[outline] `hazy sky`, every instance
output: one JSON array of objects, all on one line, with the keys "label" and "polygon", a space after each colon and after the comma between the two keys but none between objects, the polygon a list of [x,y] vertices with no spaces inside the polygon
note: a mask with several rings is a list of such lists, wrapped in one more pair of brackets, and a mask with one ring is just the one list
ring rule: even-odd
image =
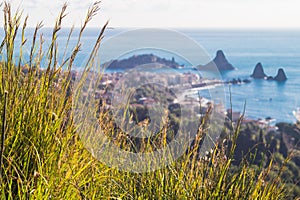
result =
[{"label": "hazy sky", "polygon": [[[100,12],[89,25],[92,26],[101,27],[106,20],[110,20],[110,26],[115,27],[189,27],[212,28],[300,28],[300,0],[102,0]],[[52,26],[60,8],[66,0],[10,0],[14,8],[19,7],[23,9],[25,14],[29,14],[29,25],[34,26],[38,21],[43,20],[45,26]],[[87,8],[95,1],[89,0],[69,0],[68,16],[65,21],[64,26],[70,26],[74,24],[79,27],[84,18]]]}]

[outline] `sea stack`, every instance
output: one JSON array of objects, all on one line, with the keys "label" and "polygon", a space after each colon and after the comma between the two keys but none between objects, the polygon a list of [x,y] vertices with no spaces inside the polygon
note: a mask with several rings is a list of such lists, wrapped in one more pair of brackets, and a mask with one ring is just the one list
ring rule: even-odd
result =
[{"label": "sea stack", "polygon": [[257,79],[264,79],[268,76],[264,73],[264,71],[263,67],[261,63],[258,63],[255,67],[255,68],[251,76],[252,78]]},{"label": "sea stack", "polygon": [[278,71],[277,75],[274,77],[274,80],[281,82],[288,80],[287,79],[286,75],[283,69],[281,67]]},{"label": "sea stack", "polygon": [[212,61],[207,64],[203,66],[198,66],[200,70],[214,70],[216,66],[218,70],[221,71],[230,70],[234,70],[235,68],[229,63],[224,54],[222,50],[218,50],[216,54],[216,56]]}]

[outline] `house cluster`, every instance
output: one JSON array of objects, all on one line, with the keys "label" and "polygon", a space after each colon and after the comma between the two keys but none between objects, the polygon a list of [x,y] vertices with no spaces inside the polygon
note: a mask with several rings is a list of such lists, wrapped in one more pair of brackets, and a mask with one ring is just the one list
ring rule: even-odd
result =
[{"label": "house cluster", "polygon": [[[120,84],[124,84],[125,88],[129,85],[141,87],[144,84],[154,84],[160,86],[166,86],[171,89],[181,88],[182,89],[188,89],[192,88],[192,84],[196,83],[199,79],[199,77],[191,72],[179,74],[177,73],[172,74],[168,73],[162,73],[144,72],[134,71],[130,75],[126,75],[126,72],[122,73],[123,72],[104,73],[101,77],[96,94],[96,98],[101,98],[106,99],[106,102],[109,106],[112,95],[112,91],[117,83]],[[149,96],[139,96],[139,98],[134,102],[132,106],[139,104],[140,105],[145,105],[149,106],[157,103],[157,100]],[[138,87],[134,89],[139,89]],[[121,90],[120,93],[121,96]]]},{"label": "house cluster", "polygon": [[[240,122],[243,124],[252,123],[257,124],[260,128],[265,130],[268,132],[276,132],[278,129],[279,128],[272,124],[276,121],[276,120],[270,117],[268,117],[264,119],[256,119],[242,118],[244,119]],[[226,116],[229,119],[233,122],[236,123],[239,121],[242,116],[241,112],[233,111],[231,110],[233,109],[227,109]]]}]

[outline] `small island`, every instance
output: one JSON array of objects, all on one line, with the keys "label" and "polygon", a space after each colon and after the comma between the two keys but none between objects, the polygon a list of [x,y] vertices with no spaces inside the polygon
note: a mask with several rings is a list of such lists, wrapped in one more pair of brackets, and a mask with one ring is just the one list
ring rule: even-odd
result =
[{"label": "small island", "polygon": [[216,56],[212,61],[205,65],[199,65],[198,68],[200,70],[215,70],[216,68],[220,71],[234,70],[235,69],[232,64],[230,64],[225,55],[223,51],[222,50],[218,50],[216,54]]},{"label": "small island", "polygon": [[180,65],[180,64],[176,62],[174,57],[173,56],[171,60],[167,60],[169,59],[159,57],[153,54],[144,54],[140,55],[134,55],[128,58],[115,60],[110,61],[103,64],[104,67],[111,70],[117,69],[121,69],[125,70],[128,69],[132,69],[138,66],[148,64],[161,64],[167,67],[169,67],[175,69],[179,69],[184,67],[184,65]]}]

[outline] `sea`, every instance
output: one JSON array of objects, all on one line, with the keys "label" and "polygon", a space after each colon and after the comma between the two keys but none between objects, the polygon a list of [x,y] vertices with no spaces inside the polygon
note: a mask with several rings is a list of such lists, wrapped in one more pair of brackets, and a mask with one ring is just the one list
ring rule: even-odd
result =
[{"label": "sea", "polygon": [[[283,68],[288,78],[287,82],[281,82],[262,80],[251,80],[251,83],[238,85],[224,85],[227,100],[226,107],[232,107],[234,111],[243,112],[245,105],[245,117],[253,119],[263,119],[269,117],[276,119],[276,122],[283,122],[294,123],[296,120],[292,113],[295,110],[300,106],[300,30],[286,30],[232,29],[173,29],[170,31],[175,31],[194,41],[202,47],[210,58],[214,58],[218,50],[222,50],[228,61],[237,69],[220,73],[223,80],[230,80],[234,78],[238,78],[245,79],[250,77],[256,64],[261,61],[266,74],[270,76],[276,76],[278,68]],[[82,47],[74,64],[79,70],[81,66],[87,59],[97,38],[100,29],[92,28],[88,28],[82,38]],[[62,48],[58,53],[62,59],[64,52],[64,48],[67,42],[69,29],[62,29],[58,34],[58,48]],[[109,28],[105,32],[103,43],[114,37],[131,30],[128,28]],[[33,29],[28,29],[25,33],[26,38],[28,38],[24,53],[25,56],[23,62],[26,63],[30,51],[30,47],[32,40]],[[44,28],[39,32],[43,34],[45,46],[50,45],[52,30],[48,28]],[[173,45],[184,50],[184,54],[193,57],[197,57],[197,54],[188,48],[184,48],[182,44],[178,45],[174,40]],[[69,45],[70,49],[76,44],[79,30],[75,29],[74,33],[70,38]],[[110,57],[108,53],[106,58],[100,58],[101,63],[117,58],[112,56]],[[192,67],[183,59],[175,60],[188,68]],[[0,30],[0,38],[4,38],[4,33]],[[20,44],[20,34],[16,39]],[[68,49],[66,55],[71,54]],[[18,51],[17,44],[16,46],[16,53]],[[167,55],[162,52],[161,56]],[[157,50],[155,53],[160,54]],[[145,36],[145,40],[149,39]]]}]

